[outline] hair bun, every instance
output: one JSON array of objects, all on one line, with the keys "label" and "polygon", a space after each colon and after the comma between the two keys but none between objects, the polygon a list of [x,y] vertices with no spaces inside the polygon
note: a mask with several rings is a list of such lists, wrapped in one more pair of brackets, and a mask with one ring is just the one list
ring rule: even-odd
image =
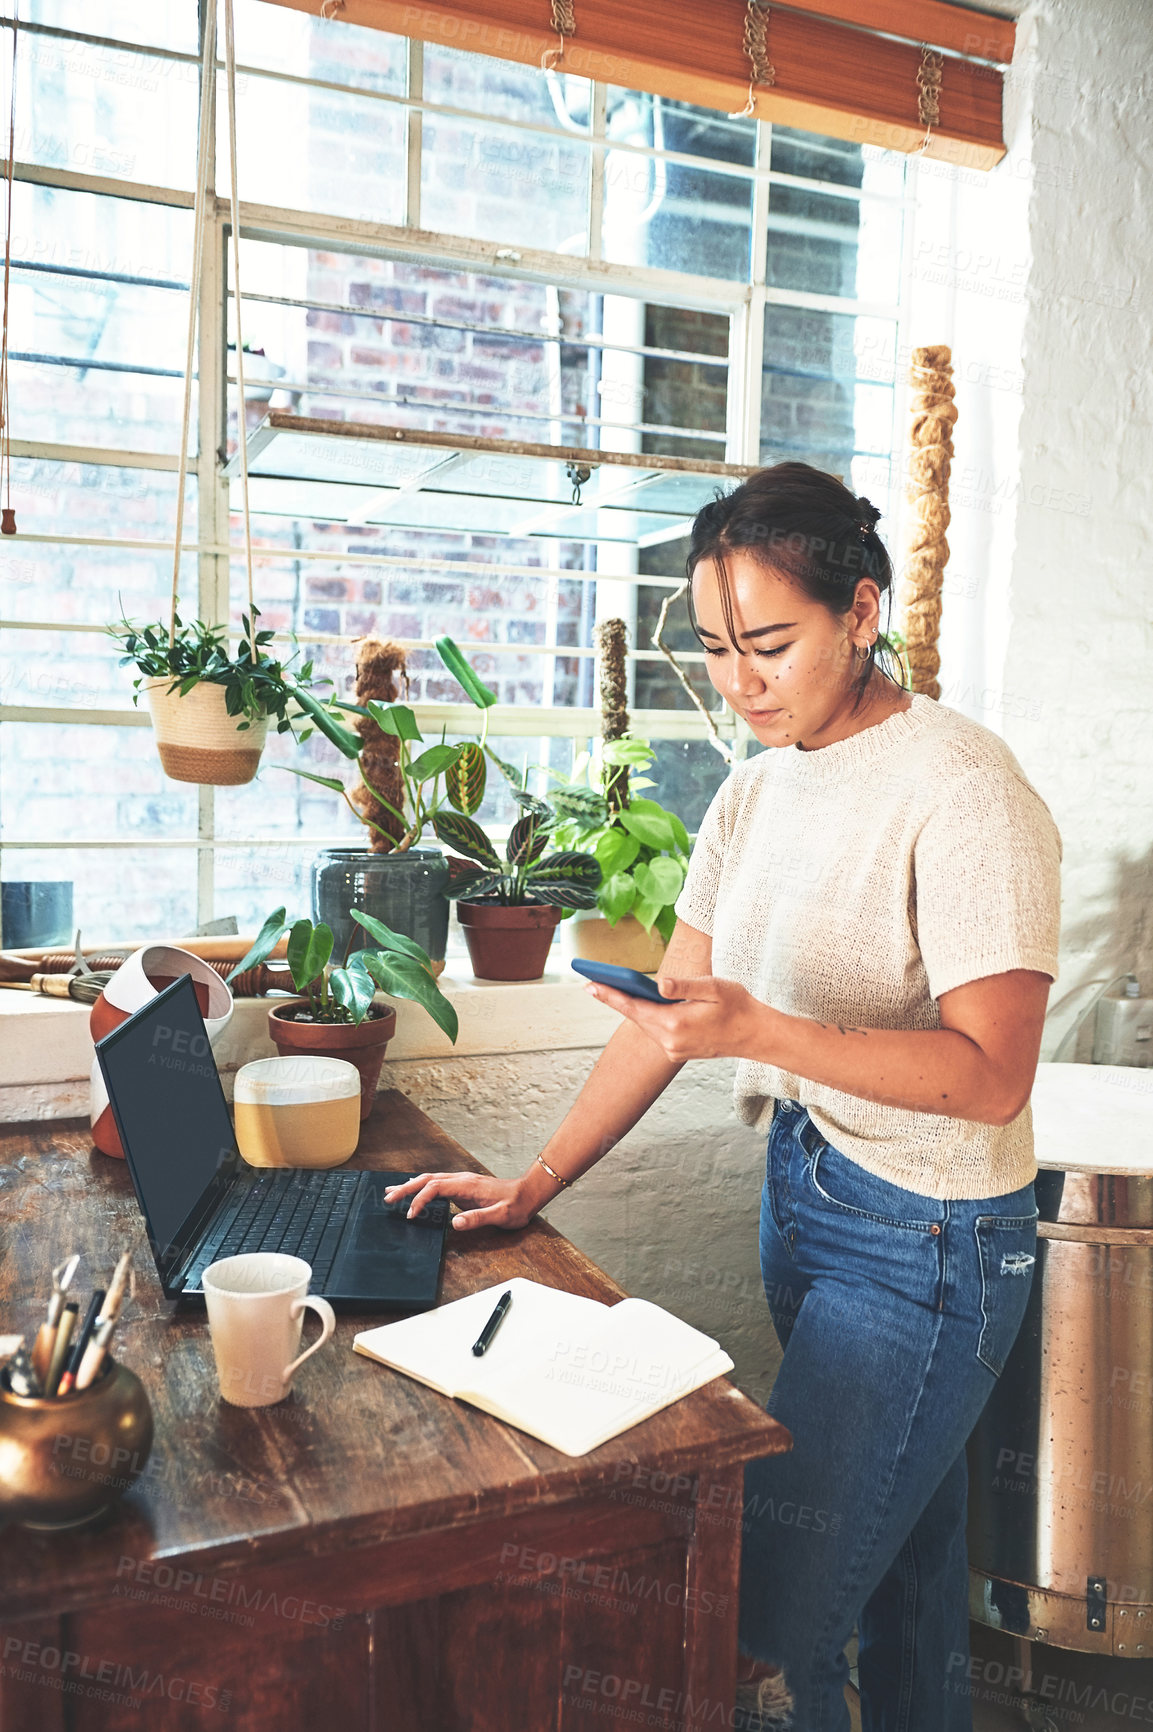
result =
[{"label": "hair bun", "polygon": [[861,512],[863,525],[871,530],[878,522],[882,514],[865,496],[860,496],[856,502]]}]

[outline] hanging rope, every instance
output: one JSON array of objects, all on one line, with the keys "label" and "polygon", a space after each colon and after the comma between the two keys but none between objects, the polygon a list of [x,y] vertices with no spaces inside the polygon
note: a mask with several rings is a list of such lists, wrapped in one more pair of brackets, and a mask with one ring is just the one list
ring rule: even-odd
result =
[{"label": "hanging rope", "polygon": [[194,239],[185,364],[181,441],[178,475],[169,633],[170,647],[175,639],[191,419],[192,388],[203,259],[203,242],[211,144],[216,46],[216,0],[205,0],[202,54],[197,168],[193,215]]},{"label": "hanging rope", "polygon": [[662,639],[671,606],[687,594],[689,586],[687,580],[677,589],[668,593],[661,606],[656,629],[652,636],[651,641],[664,657],[691,701],[703,717],[710,736],[710,742],[727,764],[732,765],[734,758],[733,750],[721,737],[714,718],[697,693],[670,649]]},{"label": "hanging rope", "polygon": [[236,103],[234,13],[233,0],[225,0],[226,78],[228,103],[231,203],[231,227],[233,258],[233,293],[235,317],[238,403],[238,430],[246,568],[250,655],[254,664],[257,660],[256,629],[249,494],[247,421],[243,353],[236,128]]},{"label": "hanging rope", "polygon": [[567,39],[576,35],[575,0],[550,0],[552,27],[558,38],[558,47],[544,51],[541,62],[542,71],[557,71],[564,63]]},{"label": "hanging rope", "polygon": [[940,96],[944,60],[941,54],[923,44],[916,78],[918,97],[918,119],[927,130],[916,154],[920,154],[927,150],[934,126],[938,126],[940,121]]},{"label": "hanging rope", "polygon": [[770,86],[775,85],[775,70],[768,56],[767,30],[770,7],[767,0],[747,0],[743,40],[743,49],[750,65],[750,77],[747,100],[744,109],[730,113],[729,118],[742,118],[755,116],[755,94],[757,85]]},{"label": "hanging rope", "polygon": [[10,482],[10,420],[8,347],[11,245],[14,169],[18,14],[18,3],[13,5],[12,26],[12,69],[11,73],[9,131],[6,172],[6,217],[4,263],[2,328],[0,332],[0,482],[2,486],[4,503],[0,519],[0,532],[9,535],[17,534],[15,513],[11,503]]}]

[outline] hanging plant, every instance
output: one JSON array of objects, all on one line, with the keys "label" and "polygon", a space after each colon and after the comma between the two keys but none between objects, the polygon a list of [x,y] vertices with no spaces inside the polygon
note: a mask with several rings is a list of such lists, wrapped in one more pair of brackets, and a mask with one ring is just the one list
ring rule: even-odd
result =
[{"label": "hanging plant", "polygon": [[356,756],[361,742],[309,688],[314,682],[312,661],[305,662],[295,673],[289,671],[297,652],[284,664],[270,654],[274,632],[254,630],[259,610],[243,617],[244,636],[233,657],[226,630],[197,620],[185,626],[176,613],[170,622],[139,627],[125,619],[109,633],[124,648],[121,665],[134,664],[140,673],[135,682],[134,704],[143,692],[149,705],[162,766],[171,779],[211,785],[238,785],[253,780],[269,726],[275,720],[279,732],[293,732],[303,741],[317,728],[350,759]]}]

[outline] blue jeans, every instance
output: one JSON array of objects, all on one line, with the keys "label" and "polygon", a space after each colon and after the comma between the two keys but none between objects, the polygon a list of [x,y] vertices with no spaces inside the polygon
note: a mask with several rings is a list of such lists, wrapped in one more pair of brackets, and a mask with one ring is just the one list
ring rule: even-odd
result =
[{"label": "blue jeans", "polygon": [[794,1732],[848,1732],[845,1647],[856,1625],[864,1732],[969,1732],[965,1443],[994,1386],[1023,1318],[1033,1275],[1037,1217],[1032,1184],[1009,1195],[975,1201],[936,1200],[877,1179],[826,1142],[799,1103],[780,1102],[769,1135],[759,1247],[764,1287],[784,1357],[767,1409],[794,1437],[790,1453],[749,1463],[746,1472],[740,1615],[741,1647],[762,1661],[780,1663],[794,1700]]}]

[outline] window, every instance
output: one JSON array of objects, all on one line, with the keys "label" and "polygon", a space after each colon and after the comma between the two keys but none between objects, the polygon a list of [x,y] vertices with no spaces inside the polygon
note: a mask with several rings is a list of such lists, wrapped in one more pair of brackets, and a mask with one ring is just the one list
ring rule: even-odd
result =
[{"label": "window", "polygon": [[[324,420],[750,464],[795,456],[839,472],[892,513],[896,357],[899,352],[904,158],[625,90],[460,53],[250,0],[237,0],[242,317],[249,435],[277,408]],[[169,588],[192,233],[199,67],[195,0],[25,0],[21,13],[11,317],[13,488],[21,535],[0,545],[0,877],[67,880],[86,943],[184,932],[229,913],[248,929],[278,902],[307,907],[309,863],[321,846],[357,841],[361,833],[339,799],[286,773],[286,766],[332,769],[328,744],[271,737],[256,784],[203,790],[167,781],[104,626],[115,617],[160,618]],[[265,620],[349,691],[356,637],[375,631],[405,642],[426,733],[455,713],[431,640],[451,632],[500,696],[492,737],[504,757],[566,771],[595,730],[593,626],[621,614],[631,626],[633,726],[657,742],[658,795],[695,827],[726,769],[650,639],[661,604],[683,574],[684,537],[614,540],[597,513],[552,524],[548,513],[454,512],[426,493],[383,511],[370,474],[326,466],[321,439],[302,467],[278,470],[275,443],[252,463],[256,590]],[[182,607],[238,627],[244,578],[236,480],[228,473],[238,434],[234,298],[224,201],[208,218],[196,412],[202,432],[183,523]],[[716,704],[682,607],[667,632],[698,690]],[[218,98],[216,192],[229,191],[223,84]],[[730,716],[721,724],[740,754],[748,745]],[[497,789],[483,817],[508,818]]]}]

